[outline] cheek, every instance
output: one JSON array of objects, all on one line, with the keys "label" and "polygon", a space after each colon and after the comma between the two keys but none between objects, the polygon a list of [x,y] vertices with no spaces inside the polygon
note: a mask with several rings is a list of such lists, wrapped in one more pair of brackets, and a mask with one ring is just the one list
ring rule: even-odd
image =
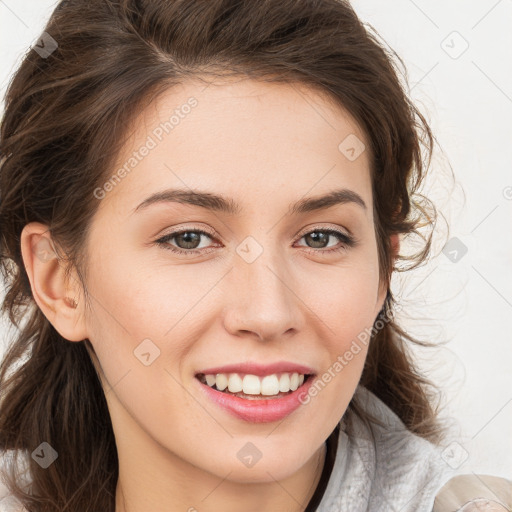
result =
[{"label": "cheek", "polygon": [[[345,374],[346,379],[350,375],[358,379],[358,372],[362,371],[372,328],[378,313],[377,308],[378,283],[372,272],[360,272],[346,281],[345,285],[336,298],[336,307],[332,307],[331,320],[334,332],[330,346],[331,364],[336,372]],[[343,369],[336,363],[341,362]]]},{"label": "cheek", "polygon": [[304,301],[310,309],[322,320],[325,325],[332,348],[340,350],[364,329],[372,325],[378,312],[378,269],[376,263],[370,260],[347,264],[342,267],[326,269],[322,272],[317,273],[306,281],[302,281],[300,294],[308,299]]},{"label": "cheek", "polygon": [[199,280],[192,270],[188,271],[186,266],[169,267],[156,264],[144,260],[129,248],[125,251],[119,250],[120,254],[103,255],[101,259],[97,257],[89,279],[89,287],[92,294],[96,328],[101,329],[104,341],[126,346],[130,346],[132,350],[145,339],[161,340],[170,334],[188,314],[204,293],[210,280]]},{"label": "cheek", "polygon": [[314,294],[310,291],[308,304],[320,317],[324,326],[321,336],[327,353],[327,357],[320,373],[305,400],[309,400],[314,408],[325,411],[331,421],[335,423],[343,414],[351,399],[362,374],[372,330],[377,315],[378,273],[376,267],[370,264],[366,267],[353,265],[336,272],[336,284]]},{"label": "cheek", "polygon": [[90,273],[89,284],[94,312],[89,325],[91,342],[94,348],[106,381],[105,390],[115,386],[115,393],[126,409],[137,408],[137,417],[155,418],[155,405],[167,404],[171,412],[177,401],[176,397],[181,395],[182,366],[194,340],[201,338],[203,331],[211,324],[204,322],[206,307],[213,311],[212,300],[204,295],[218,282],[218,275],[199,275],[192,265],[170,266],[145,264],[127,251],[122,258],[112,259],[102,258],[108,264],[102,265],[96,264]]}]

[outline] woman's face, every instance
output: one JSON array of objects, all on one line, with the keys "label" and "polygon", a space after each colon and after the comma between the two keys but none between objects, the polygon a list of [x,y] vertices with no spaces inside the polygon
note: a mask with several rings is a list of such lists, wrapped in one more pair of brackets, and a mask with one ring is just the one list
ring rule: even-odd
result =
[{"label": "woman's face", "polygon": [[[108,183],[95,193],[100,204],[87,239],[88,274],[86,283],[92,306],[86,320],[88,337],[96,352],[121,459],[163,461],[199,469],[233,481],[269,482],[291,476],[316,454],[347,408],[362,373],[367,347],[360,343],[358,353],[352,348],[360,333],[371,328],[385,298],[385,287],[380,288],[368,152],[364,150],[365,136],[346,112],[304,87],[242,80],[215,84],[189,83],[168,91],[140,115]],[[316,394],[310,388],[329,372]],[[303,382],[300,374],[309,375],[296,392],[286,390]],[[338,200],[320,200],[338,191]],[[251,399],[233,395],[241,388]],[[228,387],[229,394],[209,386]],[[343,357],[352,349],[352,358]]]}]

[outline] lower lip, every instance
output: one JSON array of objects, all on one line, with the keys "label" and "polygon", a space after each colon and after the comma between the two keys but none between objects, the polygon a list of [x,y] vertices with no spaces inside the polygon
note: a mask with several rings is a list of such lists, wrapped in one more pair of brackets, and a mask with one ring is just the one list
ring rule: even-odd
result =
[{"label": "lower lip", "polygon": [[299,399],[306,395],[312,383],[314,376],[310,375],[303,385],[296,390],[280,398],[258,399],[245,399],[232,395],[218,391],[203,383],[196,379],[204,393],[214,402],[227,411],[236,417],[245,421],[255,423],[262,423],[278,421],[283,419],[288,416],[302,405]]}]

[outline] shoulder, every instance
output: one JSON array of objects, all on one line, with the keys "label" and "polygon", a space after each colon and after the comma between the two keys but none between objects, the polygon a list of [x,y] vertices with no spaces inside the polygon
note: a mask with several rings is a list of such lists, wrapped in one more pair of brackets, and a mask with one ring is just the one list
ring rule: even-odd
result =
[{"label": "shoulder", "polygon": [[434,503],[433,512],[478,512],[482,511],[493,512],[509,512],[512,508],[512,481],[501,477],[486,475],[478,475],[474,474],[464,474],[455,476],[446,482],[437,494]]},{"label": "shoulder", "polygon": [[5,488],[0,488],[0,512],[28,512],[26,508],[22,506],[18,500],[14,499],[12,495],[8,493]]},{"label": "shoulder", "polygon": [[22,506],[19,501],[15,500],[6,487],[5,487],[0,480],[0,512],[27,512],[27,509]]},{"label": "shoulder", "polygon": [[5,457],[4,453],[0,452],[0,512],[28,512],[27,509],[22,506],[20,502],[11,495],[8,489],[3,480],[3,466],[5,462]]},{"label": "shoulder", "polygon": [[10,494],[0,494],[0,512],[28,512],[27,509],[22,506],[19,501],[15,500]]}]

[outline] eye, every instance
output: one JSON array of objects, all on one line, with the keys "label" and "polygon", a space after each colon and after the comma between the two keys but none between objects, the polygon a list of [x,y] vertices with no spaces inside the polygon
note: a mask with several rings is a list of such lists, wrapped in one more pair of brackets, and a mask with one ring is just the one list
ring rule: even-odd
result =
[{"label": "eye", "polygon": [[[206,237],[213,240],[213,235],[203,230],[197,229],[187,229],[185,230],[178,231],[165,235],[154,242],[166,249],[178,254],[191,255],[204,252],[200,246],[202,237]],[[175,240],[178,245],[178,247],[169,244],[170,240]]]},{"label": "eye", "polygon": [[[211,246],[201,247],[201,239],[204,237],[214,241],[214,235],[201,229],[190,228],[185,230],[177,231],[167,234],[154,242],[160,246],[175,253],[188,256],[202,253],[209,252],[213,249]],[[305,239],[308,244],[313,244],[313,247],[306,247],[307,251],[317,254],[339,252],[343,251],[355,246],[357,242],[350,236],[340,231],[332,229],[317,228],[302,235],[299,240]],[[329,246],[329,241],[334,238],[338,240],[338,244],[328,249],[323,249]],[[175,243],[171,244],[172,240]]]},{"label": "eye", "polygon": [[[355,239],[348,235],[338,230],[322,228],[317,228],[312,231],[305,233],[299,240],[305,239],[308,243],[313,244],[313,248],[307,246],[307,251],[317,254],[339,252],[346,250],[356,245]],[[333,237],[337,238],[341,245],[336,245],[326,250],[317,250],[328,246],[329,242]]]}]

